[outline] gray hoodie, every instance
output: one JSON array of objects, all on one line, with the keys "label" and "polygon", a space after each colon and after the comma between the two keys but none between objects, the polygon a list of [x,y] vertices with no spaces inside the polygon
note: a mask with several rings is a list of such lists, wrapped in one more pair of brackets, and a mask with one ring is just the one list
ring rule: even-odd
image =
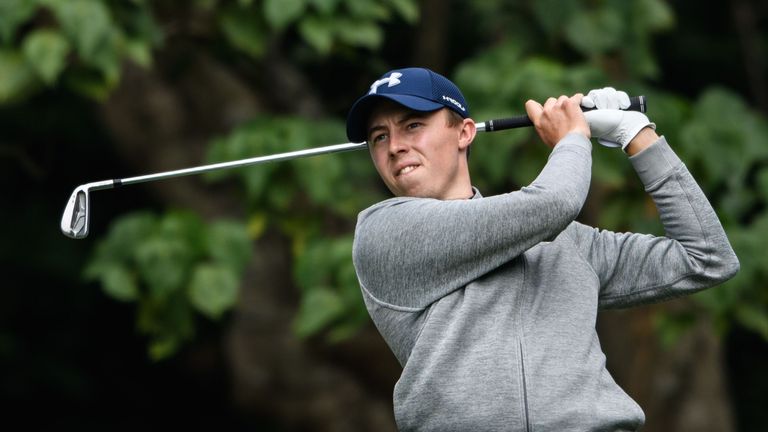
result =
[{"label": "gray hoodie", "polygon": [[588,194],[591,172],[591,142],[580,134],[569,134],[556,146],[536,181],[516,192],[484,198],[477,191],[473,199],[448,201],[420,198],[393,198],[370,207],[359,214],[352,255],[365,303],[374,323],[404,369],[394,389],[395,420],[401,431],[590,431],[638,430],[644,422],[644,412],[614,381],[607,370],[595,327],[598,308],[625,307],[686,295],[728,280],[740,266],[714,211],[688,171],[663,138],[629,160],[656,204],[666,232],[666,237],[603,231],[574,222]]}]

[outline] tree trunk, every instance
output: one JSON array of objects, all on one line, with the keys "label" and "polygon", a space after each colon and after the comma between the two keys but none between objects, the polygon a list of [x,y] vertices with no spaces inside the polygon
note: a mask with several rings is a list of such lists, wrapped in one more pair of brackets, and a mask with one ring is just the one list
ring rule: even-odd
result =
[{"label": "tree trunk", "polygon": [[643,432],[668,431],[697,431],[728,432],[734,430],[734,426],[724,374],[721,343],[715,334],[711,324],[705,317],[699,317],[691,329],[683,334],[669,347],[662,347],[653,320],[660,313],[679,313],[680,309],[692,310],[691,300],[679,299],[667,303],[619,311],[605,311],[600,314],[598,327],[609,370],[617,382],[645,410],[646,422]]},{"label": "tree trunk", "polygon": [[415,39],[415,46],[413,52],[413,65],[428,68],[445,75],[446,61],[446,55],[447,51],[446,46],[447,35],[446,28],[449,19],[450,3],[439,0],[422,0],[420,3],[420,20]]},{"label": "tree trunk", "polygon": [[[760,8],[748,0],[731,0],[731,10],[734,27],[737,33],[741,48],[747,82],[751,95],[757,106],[763,113],[768,113],[768,81],[765,76],[768,72],[765,58],[767,48],[764,35],[759,28],[759,21],[761,17]],[[766,6],[763,4],[764,11]]]}]

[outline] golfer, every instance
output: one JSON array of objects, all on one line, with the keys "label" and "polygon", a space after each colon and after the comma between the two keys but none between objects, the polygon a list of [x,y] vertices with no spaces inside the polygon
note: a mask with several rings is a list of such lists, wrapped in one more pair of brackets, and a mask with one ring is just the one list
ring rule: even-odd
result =
[{"label": "golfer", "polygon": [[[611,379],[595,328],[598,309],[628,307],[689,294],[724,282],[737,272],[740,266],[714,210],[683,163],[643,113],[619,110],[630,105],[626,93],[609,88],[595,90],[584,96],[549,98],[543,105],[530,100],[524,105],[542,141],[553,150],[537,178],[526,188],[487,198],[472,186],[466,156],[477,131],[461,91],[446,78],[428,69],[408,68],[384,73],[351,108],[347,121],[348,139],[357,142],[367,141],[375,168],[395,196],[359,213],[353,249],[354,264],[369,315],[404,369],[393,392],[396,424],[401,431],[635,431],[644,424],[644,411]],[[587,196],[590,182],[592,137],[604,145],[623,149],[658,209],[666,233],[665,237],[604,231],[575,222]],[[581,106],[601,109],[582,113]]]}]

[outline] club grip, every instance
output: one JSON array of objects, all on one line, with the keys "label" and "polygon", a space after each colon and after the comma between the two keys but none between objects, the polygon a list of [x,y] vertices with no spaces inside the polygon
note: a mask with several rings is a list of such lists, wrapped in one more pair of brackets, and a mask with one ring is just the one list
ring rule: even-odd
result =
[{"label": "club grip", "polygon": [[630,106],[625,110],[633,111],[637,111],[642,113],[646,113],[647,107],[646,102],[646,98],[643,94],[639,96],[630,97]]},{"label": "club grip", "polygon": [[[490,120],[477,124],[478,131],[490,132],[516,128],[533,126],[533,123],[527,115],[519,115],[511,117]],[[642,95],[630,97],[630,106],[625,110],[634,111],[645,113],[647,108],[647,98]],[[583,111],[589,111],[595,108],[582,108]]]}]

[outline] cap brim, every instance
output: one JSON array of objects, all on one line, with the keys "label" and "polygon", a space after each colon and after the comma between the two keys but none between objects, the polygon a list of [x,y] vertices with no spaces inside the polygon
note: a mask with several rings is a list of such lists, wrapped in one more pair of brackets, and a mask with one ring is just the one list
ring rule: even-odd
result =
[{"label": "cap brim", "polygon": [[399,104],[416,111],[428,112],[437,110],[446,106],[418,96],[398,94],[369,94],[359,99],[352,107],[349,112],[347,119],[347,136],[350,141],[355,142],[362,142],[367,140],[367,130],[369,118],[377,102],[379,102],[383,99],[391,100]]}]

